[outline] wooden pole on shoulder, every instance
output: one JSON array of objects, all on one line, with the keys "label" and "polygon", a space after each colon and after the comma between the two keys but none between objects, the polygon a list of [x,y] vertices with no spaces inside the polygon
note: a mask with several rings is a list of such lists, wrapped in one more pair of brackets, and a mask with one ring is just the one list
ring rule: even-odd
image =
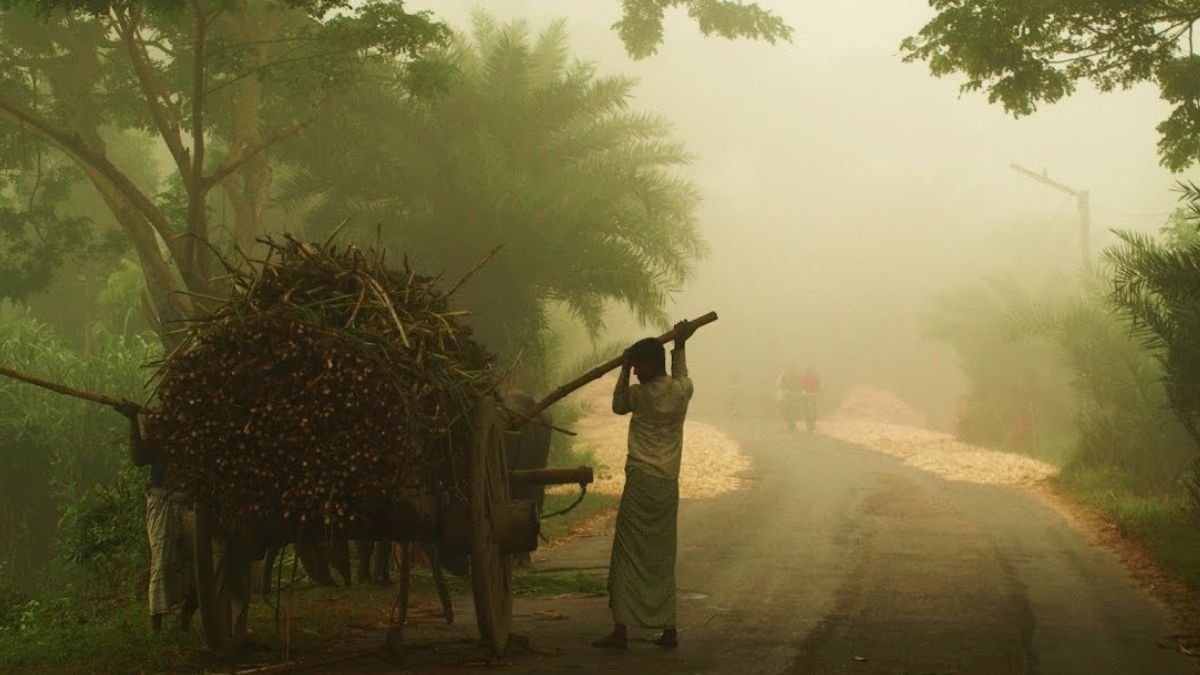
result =
[{"label": "wooden pole on shoulder", "polygon": [[[535,418],[542,412],[566,396],[584,386],[602,377],[609,372],[621,366],[624,356],[619,356],[593,368],[577,378],[557,388],[525,414],[526,420]],[[688,322],[696,328],[715,322],[719,318],[715,310]],[[673,329],[656,338],[664,344],[675,340],[675,333]]]}]

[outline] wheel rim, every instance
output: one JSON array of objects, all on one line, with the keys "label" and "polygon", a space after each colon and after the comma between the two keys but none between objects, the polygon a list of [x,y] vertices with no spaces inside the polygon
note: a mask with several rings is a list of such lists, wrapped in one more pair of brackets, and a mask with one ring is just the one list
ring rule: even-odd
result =
[{"label": "wheel rim", "polygon": [[503,428],[498,412],[488,400],[481,405],[473,447],[470,500],[472,533],[471,571],[477,621],[481,637],[494,655],[501,656],[507,647],[512,609],[511,578],[511,556],[502,553],[495,539],[492,514],[494,501],[507,499],[509,494],[507,468],[502,446]]}]

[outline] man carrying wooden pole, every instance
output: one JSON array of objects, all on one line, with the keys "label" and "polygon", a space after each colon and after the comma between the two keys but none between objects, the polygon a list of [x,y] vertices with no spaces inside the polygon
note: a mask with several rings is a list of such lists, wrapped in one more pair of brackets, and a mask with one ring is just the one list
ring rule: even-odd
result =
[{"label": "man carrying wooden pole", "polygon": [[[671,373],[667,375],[664,345],[655,337],[638,341],[625,352],[622,368],[613,396],[612,412],[621,415],[632,413],[629,431],[626,480],[618,512],[609,572],[608,588],[614,624],[611,634],[591,644],[599,648],[624,649],[627,645],[627,625],[662,630],[655,643],[666,648],[677,647],[675,577],[677,519],[679,495],[678,478],[683,448],[683,425],[694,388],[686,367],[685,344],[696,328],[685,320],[675,326]],[[640,383],[630,385],[631,370]]]},{"label": "man carrying wooden pole", "polygon": [[0,365],[0,376],[11,378],[61,394],[111,407],[130,420],[130,457],[135,466],[150,466],[150,479],[146,487],[146,530],[150,551],[150,574],[148,596],[152,630],[161,629],[163,616],[178,611],[178,628],[186,629],[198,605],[192,562],[193,549],[192,536],[193,511],[191,497],[177,491],[168,491],[163,484],[166,464],[163,451],[151,429],[147,429],[148,416],[143,406],[127,400],[65,386],[5,367]]},{"label": "man carrying wooden pole", "polygon": [[186,493],[168,489],[164,482],[166,463],[161,445],[148,425],[149,419],[140,405],[122,400],[113,407],[130,420],[131,430],[130,449],[131,459],[136,466],[150,466],[150,477],[146,487],[146,531],[150,554],[150,572],[148,590],[148,601],[152,630],[160,630],[164,616],[177,612],[177,628],[185,630],[189,627],[191,618],[198,607],[193,561],[194,516],[192,498]]}]

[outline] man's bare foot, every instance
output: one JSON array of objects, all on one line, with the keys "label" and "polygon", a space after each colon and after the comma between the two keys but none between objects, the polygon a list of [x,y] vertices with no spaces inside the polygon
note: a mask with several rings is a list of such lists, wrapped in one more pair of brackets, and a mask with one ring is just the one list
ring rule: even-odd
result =
[{"label": "man's bare foot", "polygon": [[591,643],[594,647],[609,649],[620,649],[622,650],[627,648],[627,633],[625,627],[621,625],[616,625],[611,633],[606,637]]},{"label": "man's bare foot", "polygon": [[658,639],[654,641],[654,644],[664,648],[671,649],[676,648],[678,645],[677,631],[674,629],[665,629]]},{"label": "man's bare foot", "polygon": [[611,649],[617,649],[619,650],[627,648],[627,638],[611,634],[604,638],[592,642],[591,645],[598,648]]}]

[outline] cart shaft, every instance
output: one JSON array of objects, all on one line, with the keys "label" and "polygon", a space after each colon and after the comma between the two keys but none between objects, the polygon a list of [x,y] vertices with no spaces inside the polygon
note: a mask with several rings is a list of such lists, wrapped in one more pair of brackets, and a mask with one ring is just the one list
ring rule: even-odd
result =
[{"label": "cart shaft", "polygon": [[581,466],[573,469],[526,469],[510,470],[509,475],[510,485],[552,485],[575,484],[585,485],[594,482],[593,468],[585,466]]}]

